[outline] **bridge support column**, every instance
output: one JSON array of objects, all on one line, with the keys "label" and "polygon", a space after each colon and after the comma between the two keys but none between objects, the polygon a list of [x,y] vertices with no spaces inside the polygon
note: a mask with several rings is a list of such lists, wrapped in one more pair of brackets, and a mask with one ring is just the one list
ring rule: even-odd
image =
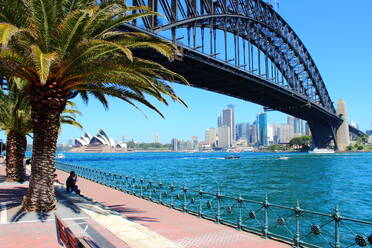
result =
[{"label": "bridge support column", "polygon": [[345,151],[347,146],[350,145],[350,138],[348,122],[346,106],[345,102],[343,99],[339,99],[337,107],[336,112],[339,116],[343,118],[343,121],[341,125],[338,129],[337,132],[337,136],[338,150],[343,151]]},{"label": "bridge support column", "polygon": [[339,125],[331,122],[315,120],[316,121],[308,121],[309,126],[311,131],[313,140],[312,149],[317,148],[327,148],[331,143],[333,140],[335,148],[337,149],[338,145],[337,143],[336,134],[338,126]]}]

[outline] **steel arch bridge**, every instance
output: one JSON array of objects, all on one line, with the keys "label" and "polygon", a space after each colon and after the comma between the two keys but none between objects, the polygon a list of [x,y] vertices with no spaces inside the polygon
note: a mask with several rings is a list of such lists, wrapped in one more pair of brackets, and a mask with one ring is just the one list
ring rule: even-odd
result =
[{"label": "steel arch bridge", "polygon": [[135,21],[126,27],[168,39],[180,47],[181,52],[173,62],[168,62],[156,54],[146,52],[141,55],[156,60],[172,70],[179,73],[189,80],[192,86],[209,90],[256,103],[271,109],[280,111],[305,120],[309,123],[315,147],[326,147],[333,141],[337,148],[336,133],[343,120],[337,114],[320,73],[306,48],[294,31],[274,9],[271,5],[259,0],[147,0],[130,0],[127,5],[148,6],[151,10],[161,13],[164,17],[155,16],[147,17]]}]

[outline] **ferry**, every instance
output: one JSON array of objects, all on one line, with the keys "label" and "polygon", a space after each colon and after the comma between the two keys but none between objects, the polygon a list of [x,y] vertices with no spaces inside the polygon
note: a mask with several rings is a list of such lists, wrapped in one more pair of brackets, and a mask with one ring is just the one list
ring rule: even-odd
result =
[{"label": "ferry", "polygon": [[277,158],[280,160],[287,160],[290,158],[286,156],[281,156]]},{"label": "ferry", "polygon": [[238,159],[241,157],[239,156],[226,156],[225,159]]},{"label": "ferry", "polygon": [[316,148],[307,152],[310,154],[333,154],[336,152],[332,149],[320,148]]}]

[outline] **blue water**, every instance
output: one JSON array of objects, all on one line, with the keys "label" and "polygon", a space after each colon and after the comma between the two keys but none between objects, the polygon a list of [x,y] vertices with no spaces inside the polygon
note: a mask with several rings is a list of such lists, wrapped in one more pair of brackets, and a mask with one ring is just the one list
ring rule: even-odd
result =
[{"label": "blue water", "polygon": [[[185,185],[190,188],[200,189],[215,193],[219,187],[222,194],[237,197],[240,193],[243,198],[262,201],[267,192],[270,202],[294,207],[299,199],[302,208],[322,212],[331,213],[338,204],[342,215],[372,221],[372,153],[345,153],[321,155],[313,155],[302,153],[239,153],[240,159],[230,160],[224,159],[229,153],[150,153],[89,154],[65,153],[65,158],[58,161],[109,171],[117,173],[181,186]],[[278,156],[287,156],[289,160],[280,160]]]}]

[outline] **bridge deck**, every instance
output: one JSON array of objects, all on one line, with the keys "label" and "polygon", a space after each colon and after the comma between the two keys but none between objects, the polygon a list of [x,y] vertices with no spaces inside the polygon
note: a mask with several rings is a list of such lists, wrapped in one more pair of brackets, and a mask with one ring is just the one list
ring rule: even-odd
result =
[{"label": "bridge deck", "polygon": [[[231,248],[247,247],[251,248],[290,247],[290,246],[273,240],[265,239],[253,234],[242,232],[226,226],[213,223],[213,222],[174,210],[168,208],[118,191],[79,177],[78,185],[84,195],[91,198],[116,211],[125,216],[127,219],[140,224],[174,242],[175,245],[186,248]],[[58,170],[57,172],[59,180],[62,182],[66,180],[67,174]]]}]

